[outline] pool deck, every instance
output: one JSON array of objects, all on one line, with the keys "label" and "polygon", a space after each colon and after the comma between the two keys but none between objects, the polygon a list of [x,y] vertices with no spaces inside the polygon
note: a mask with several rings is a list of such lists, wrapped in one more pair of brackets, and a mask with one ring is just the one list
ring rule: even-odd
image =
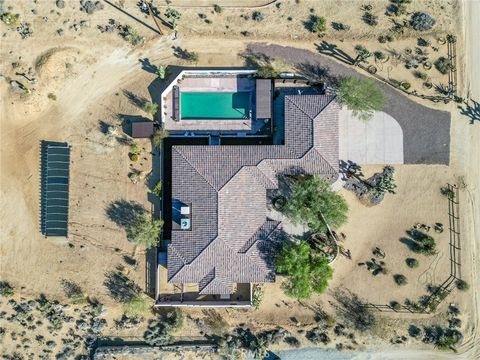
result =
[{"label": "pool deck", "polygon": [[[165,121],[164,126],[166,130],[173,131],[203,131],[252,132],[252,119],[244,119],[234,120],[230,119],[206,120],[184,120],[176,121],[172,119],[173,111],[173,95],[170,91],[162,101],[162,110],[165,115]],[[255,80],[252,78],[231,76],[229,77],[186,77],[178,81],[177,85],[181,92],[242,92],[255,90]]]}]

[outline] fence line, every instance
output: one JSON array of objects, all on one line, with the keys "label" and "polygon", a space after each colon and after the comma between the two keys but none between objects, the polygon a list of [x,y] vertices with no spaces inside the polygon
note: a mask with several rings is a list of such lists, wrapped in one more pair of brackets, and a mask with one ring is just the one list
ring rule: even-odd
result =
[{"label": "fence line", "polygon": [[389,304],[376,304],[368,303],[364,306],[383,312],[412,313],[421,313],[426,314],[434,312],[440,303],[455,289],[456,281],[461,279],[461,260],[460,256],[461,246],[460,240],[459,209],[460,204],[459,197],[459,188],[455,185],[447,184],[448,194],[449,238],[450,268],[450,273],[446,280],[431,294],[423,301],[421,305],[404,305],[400,304],[394,307]]}]

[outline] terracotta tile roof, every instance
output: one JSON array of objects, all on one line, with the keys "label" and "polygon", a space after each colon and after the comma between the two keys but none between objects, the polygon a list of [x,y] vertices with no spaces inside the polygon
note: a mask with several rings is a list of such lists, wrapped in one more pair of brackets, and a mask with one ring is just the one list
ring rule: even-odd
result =
[{"label": "terracotta tile roof", "polygon": [[191,205],[191,231],[172,230],[172,241],[168,248],[168,281],[175,283],[198,283],[201,294],[224,294],[232,291],[234,283],[274,282],[273,257],[269,252],[272,242],[276,241],[279,223],[266,218],[266,189],[277,188],[280,175],[305,173],[319,175],[331,182],[338,178],[338,106],[334,101],[334,95],[290,95],[285,97],[285,145],[193,146],[173,146],[172,151],[172,200]]}]

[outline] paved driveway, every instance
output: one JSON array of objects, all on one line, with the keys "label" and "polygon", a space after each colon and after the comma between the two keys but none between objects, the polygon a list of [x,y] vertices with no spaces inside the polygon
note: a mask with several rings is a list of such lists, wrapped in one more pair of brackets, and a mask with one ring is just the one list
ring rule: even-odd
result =
[{"label": "paved driveway", "polygon": [[[383,111],[398,121],[403,132],[403,160],[405,164],[449,164],[450,144],[450,113],[426,107],[413,101],[399,91],[390,86],[375,80],[377,84],[385,94],[386,102]],[[363,78],[367,76],[357,73],[353,67],[343,65],[328,57],[307,50],[270,44],[254,43],[248,45],[248,52],[258,56],[265,56],[271,59],[282,59],[300,69],[299,73],[310,78],[313,74],[324,74],[334,77],[343,76],[355,76]]]},{"label": "paved driveway", "polygon": [[403,132],[401,127],[397,121],[391,116],[383,112],[376,112],[373,118],[368,121],[362,121],[355,118],[350,110],[342,109],[339,114],[339,158],[346,162],[349,160],[361,165],[376,164],[404,164],[403,137]]}]

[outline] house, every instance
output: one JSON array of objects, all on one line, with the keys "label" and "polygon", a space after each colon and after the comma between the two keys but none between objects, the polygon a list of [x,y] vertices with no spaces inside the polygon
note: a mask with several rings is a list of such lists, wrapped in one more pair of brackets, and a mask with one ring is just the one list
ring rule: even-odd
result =
[{"label": "house", "polygon": [[[299,94],[295,92],[284,96],[283,102],[284,139],[282,144],[261,145],[173,145],[171,151],[171,183],[172,229],[168,244],[159,256],[158,277],[156,306],[250,306],[253,283],[275,282],[275,274],[272,260],[271,245],[280,233],[281,223],[267,217],[267,192],[279,186],[279,178],[284,175],[314,174],[322,177],[332,183],[338,179],[338,116],[339,108],[334,95],[313,93]],[[252,106],[241,113],[248,114],[251,122],[257,120],[256,110],[260,109],[264,116],[271,115],[271,110],[264,104],[253,102]],[[259,82],[260,90],[268,93],[267,100],[264,93],[250,98],[272,101],[272,82]],[[228,119],[217,125],[224,125],[228,135]],[[209,107],[222,107],[222,104],[210,103]],[[192,126],[192,120],[188,119],[187,125]],[[223,97],[215,97],[221,102]],[[201,121],[219,121],[202,119]]]}]

